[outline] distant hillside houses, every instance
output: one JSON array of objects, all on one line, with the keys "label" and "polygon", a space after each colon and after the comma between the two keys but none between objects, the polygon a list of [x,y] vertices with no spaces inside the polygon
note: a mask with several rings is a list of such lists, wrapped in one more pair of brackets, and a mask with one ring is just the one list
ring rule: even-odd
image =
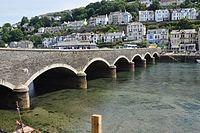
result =
[{"label": "distant hillside houses", "polygon": [[86,19],[85,20],[75,21],[64,22],[62,25],[67,27],[69,29],[76,29],[74,30],[79,29],[85,25],[88,25],[88,23]]},{"label": "distant hillside houses", "polygon": [[129,12],[125,11],[126,12],[117,11],[119,12],[111,12],[109,15],[109,24],[115,24],[113,25],[120,24],[127,24],[132,20],[132,16]]},{"label": "distant hillside houses", "polygon": [[146,37],[148,42],[151,44],[168,44],[169,42],[169,30],[167,29],[149,29],[147,32],[147,37]]},{"label": "distant hillside houses", "polygon": [[[180,9],[173,9],[170,14],[170,11],[166,9],[162,10],[151,11],[145,10],[147,11],[139,11],[139,22],[150,22],[154,21],[159,22],[168,21],[172,20],[173,21],[179,20],[183,18],[185,18],[193,20],[197,19],[198,13],[195,8],[184,8]],[[170,17],[171,15],[171,19]]]},{"label": "distant hillside houses", "polygon": [[32,41],[24,40],[17,42],[11,42],[9,45],[10,48],[27,48],[32,49],[34,46]]},{"label": "distant hillside houses", "polygon": [[182,9],[174,9],[172,12],[171,17],[172,15],[171,20],[179,20],[183,18],[192,19],[193,20],[197,19],[197,13],[196,9],[192,8],[186,8]]},{"label": "distant hillside houses", "polygon": [[125,39],[137,42],[141,42],[143,41],[146,34],[146,26],[139,22],[134,22],[130,23],[127,27],[127,38]]},{"label": "distant hillside houses", "polygon": [[[159,0],[160,4],[160,5],[164,6],[173,5],[179,5],[185,1],[186,0]],[[145,6],[148,7],[152,4],[153,0],[140,0],[138,1],[142,4],[143,4],[147,5]]]},{"label": "distant hillside houses", "polygon": [[87,33],[74,33],[70,35],[58,37],[46,38],[44,38],[42,42],[43,46],[47,48],[51,48],[51,47],[59,42],[59,43],[64,42],[77,42],[75,41],[82,42],[88,42],[92,43],[103,42],[108,43],[112,42],[123,41],[125,37],[125,33],[123,32],[106,33],[102,33],[98,34],[86,32]]},{"label": "distant hillside houses", "polygon": [[88,25],[91,26],[103,25],[107,25],[109,21],[107,14],[106,15],[102,15],[95,17],[90,17],[88,21]]}]

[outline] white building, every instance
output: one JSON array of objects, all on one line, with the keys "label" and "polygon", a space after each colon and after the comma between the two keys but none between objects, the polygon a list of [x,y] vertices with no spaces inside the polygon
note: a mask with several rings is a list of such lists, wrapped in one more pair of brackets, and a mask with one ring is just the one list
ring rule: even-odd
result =
[{"label": "white building", "polygon": [[140,3],[146,5],[146,7],[148,7],[152,4],[152,0],[139,0]]},{"label": "white building", "polygon": [[10,48],[27,48],[32,49],[34,46],[32,41],[24,40],[22,40],[18,42],[11,42],[9,45]]},{"label": "white building", "polygon": [[117,11],[119,12],[111,12],[109,15],[109,24],[128,24],[132,19],[132,15],[128,12],[124,11],[126,12]]},{"label": "white building", "polygon": [[195,20],[197,17],[197,12],[195,8],[185,8],[181,9],[174,9],[172,12],[171,16],[171,20],[179,20],[183,18],[191,19]]},{"label": "white building", "polygon": [[170,32],[170,37],[171,49],[175,51],[196,51],[197,35],[197,33],[195,29],[188,29],[186,30],[172,30],[171,34]]},{"label": "white building", "polygon": [[125,36],[124,32],[113,32],[115,33],[110,33],[102,34],[98,35],[98,41],[103,42],[113,42],[122,41],[123,40]]},{"label": "white building", "polygon": [[170,20],[170,14],[169,10],[165,9],[166,10],[156,10],[155,13],[155,21],[158,22],[166,21]]},{"label": "white building", "polygon": [[144,40],[144,35],[146,35],[146,29],[145,25],[141,24],[143,23],[137,22],[132,22],[134,23],[130,23],[127,27],[127,40],[131,40],[135,41],[140,42],[143,40]]},{"label": "white building", "polygon": [[63,25],[70,29],[79,29],[83,26],[88,24],[86,20],[87,19],[79,21],[77,21],[65,22],[61,25]]},{"label": "white building", "polygon": [[150,11],[146,10],[147,11],[139,11],[139,21],[142,22],[154,21],[155,20],[154,17],[154,11]]},{"label": "white building", "polygon": [[107,25],[108,23],[108,18],[107,13],[106,15],[102,15],[95,17],[90,17],[89,21],[88,19],[88,24],[91,26],[103,25]]},{"label": "white building", "polygon": [[198,40],[198,49],[200,52],[200,27],[198,30],[198,38],[197,36]]},{"label": "white building", "polygon": [[160,0],[160,5],[164,6],[171,5],[179,5],[185,1],[186,0]]},{"label": "white building", "polygon": [[167,29],[151,29],[147,31],[147,41],[151,44],[159,44],[163,45],[163,44],[165,45],[169,43],[169,30]]}]

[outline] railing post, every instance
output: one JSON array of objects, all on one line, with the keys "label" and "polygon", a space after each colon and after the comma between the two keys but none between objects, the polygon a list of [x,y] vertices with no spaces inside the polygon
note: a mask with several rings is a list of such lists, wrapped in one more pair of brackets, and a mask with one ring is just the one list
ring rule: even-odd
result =
[{"label": "railing post", "polygon": [[93,114],[91,118],[92,124],[92,133],[102,133],[102,117],[103,116],[99,115],[94,114],[94,116]]}]

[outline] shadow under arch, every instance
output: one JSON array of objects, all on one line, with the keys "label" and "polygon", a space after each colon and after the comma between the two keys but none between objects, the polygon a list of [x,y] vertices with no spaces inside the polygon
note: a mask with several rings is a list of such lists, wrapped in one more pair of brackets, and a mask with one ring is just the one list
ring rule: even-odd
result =
[{"label": "shadow under arch", "polygon": [[129,59],[125,56],[120,56],[114,61],[113,66],[114,64],[117,68],[117,72],[122,71],[126,71],[130,70],[130,63]]},{"label": "shadow under arch", "polygon": [[152,55],[155,59],[156,63],[160,57],[160,54],[158,52],[154,52]]},{"label": "shadow under arch", "polygon": [[101,58],[96,58],[94,59],[93,59],[85,66],[83,70],[87,75],[87,79],[103,78],[108,77],[109,77],[110,71],[110,64],[105,60]]},{"label": "shadow under arch", "polygon": [[135,67],[140,67],[141,65],[142,63],[143,65],[143,59],[141,55],[137,54],[132,58],[133,63],[134,61]]},{"label": "shadow under arch", "polygon": [[0,85],[0,109],[12,109],[16,107],[15,103],[15,99],[16,99],[12,88],[8,87],[9,86]]},{"label": "shadow under arch", "polygon": [[43,94],[49,92],[63,89],[70,88],[76,88],[78,78],[76,69],[75,69],[68,65],[64,64],[54,64],[49,66],[48,66],[35,73],[25,84],[27,86],[29,86],[29,93],[31,97],[34,96]]},{"label": "shadow under arch", "polygon": [[153,58],[149,52],[147,52],[144,57],[145,60],[146,58],[146,63],[148,64],[152,64],[153,60]]}]

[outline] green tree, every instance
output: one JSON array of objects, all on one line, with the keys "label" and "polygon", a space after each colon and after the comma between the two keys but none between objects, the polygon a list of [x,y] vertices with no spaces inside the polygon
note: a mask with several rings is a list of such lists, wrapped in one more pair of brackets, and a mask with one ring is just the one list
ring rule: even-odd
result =
[{"label": "green tree", "polygon": [[160,4],[158,0],[154,0],[150,6],[149,5],[148,10],[153,10],[154,11],[160,9],[161,9],[161,8]]},{"label": "green tree", "polygon": [[42,48],[43,47],[42,44],[42,37],[40,36],[34,35],[32,36],[31,36],[29,40],[31,40],[33,43],[35,48]]},{"label": "green tree", "polygon": [[0,40],[0,47],[5,47],[5,42],[2,40]]},{"label": "green tree", "polygon": [[44,27],[50,27],[51,26],[51,22],[53,22],[47,17],[43,17],[39,20],[41,25],[39,26]]},{"label": "green tree", "polygon": [[11,28],[12,27],[10,23],[5,23],[2,28]]},{"label": "green tree", "polygon": [[19,41],[23,39],[24,37],[24,36],[23,32],[19,29],[15,29],[11,31],[10,34],[10,41]]},{"label": "green tree", "polygon": [[23,16],[23,19],[22,17],[20,25],[22,26],[27,23],[29,23],[29,19],[27,17]]},{"label": "green tree", "polygon": [[62,22],[72,21],[73,20],[72,16],[68,13],[64,14],[61,18],[61,22],[64,23]]},{"label": "green tree", "polygon": [[192,4],[191,0],[186,0],[182,3],[181,3],[180,7],[183,8],[192,8],[193,6],[193,2]]},{"label": "green tree", "polygon": [[183,18],[184,19],[180,19],[177,24],[179,26],[176,28],[181,29],[192,29],[193,27],[193,25],[189,19]]}]

